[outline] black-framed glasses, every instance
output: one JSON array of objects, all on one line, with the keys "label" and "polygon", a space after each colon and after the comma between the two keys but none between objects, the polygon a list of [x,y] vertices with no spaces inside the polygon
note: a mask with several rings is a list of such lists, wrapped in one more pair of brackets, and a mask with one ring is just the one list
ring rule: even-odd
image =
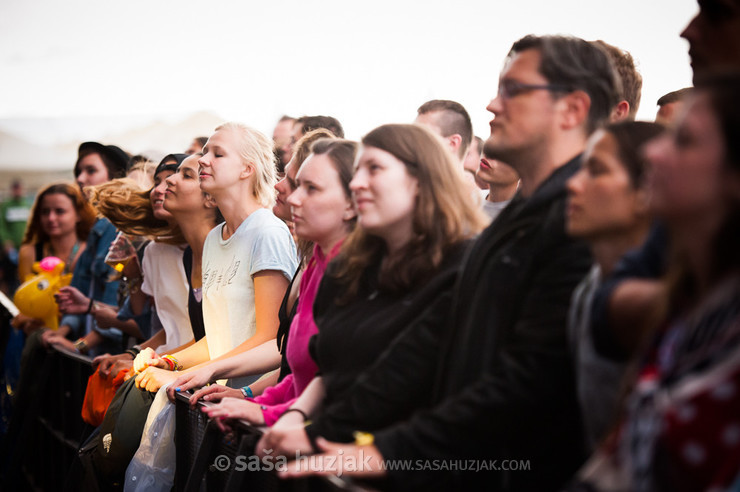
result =
[{"label": "black-framed glasses", "polygon": [[560,84],[527,84],[512,80],[503,80],[499,82],[498,95],[505,99],[509,99],[530,91],[537,90],[547,90],[553,92],[564,92],[562,93],[572,92],[572,88],[568,86]]}]

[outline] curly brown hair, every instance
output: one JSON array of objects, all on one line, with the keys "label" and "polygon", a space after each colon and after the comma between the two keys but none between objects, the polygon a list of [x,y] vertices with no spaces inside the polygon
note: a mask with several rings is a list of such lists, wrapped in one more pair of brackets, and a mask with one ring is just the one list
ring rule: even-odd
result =
[{"label": "curly brown hair", "polygon": [[167,222],[154,216],[150,200],[151,190],[142,190],[136,182],[127,178],[119,178],[90,188],[90,202],[100,214],[105,217],[119,230],[128,235],[147,237],[153,237],[158,241],[173,244],[181,244],[185,242],[177,225],[171,225]]}]

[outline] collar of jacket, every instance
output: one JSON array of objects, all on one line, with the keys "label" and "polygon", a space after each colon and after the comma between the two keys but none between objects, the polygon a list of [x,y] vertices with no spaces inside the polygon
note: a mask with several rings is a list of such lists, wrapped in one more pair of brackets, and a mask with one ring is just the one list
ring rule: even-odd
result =
[{"label": "collar of jacket", "polygon": [[515,198],[522,200],[522,211],[530,211],[549,204],[555,199],[567,192],[565,185],[567,181],[580,169],[582,160],[583,153],[577,155],[569,161],[555,169],[540,185],[528,199],[522,199],[519,191]]}]

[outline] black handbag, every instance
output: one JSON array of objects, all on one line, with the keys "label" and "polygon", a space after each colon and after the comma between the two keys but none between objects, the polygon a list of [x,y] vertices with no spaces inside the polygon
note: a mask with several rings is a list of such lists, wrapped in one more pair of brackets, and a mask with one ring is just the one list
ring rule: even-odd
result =
[{"label": "black handbag", "polygon": [[155,397],[154,393],[139,389],[135,385],[135,378],[131,378],[122,385],[116,393],[106,413],[98,435],[95,440],[96,444],[91,453],[91,460],[100,480],[111,485],[123,483],[127,467],[139,447],[149,410]]}]

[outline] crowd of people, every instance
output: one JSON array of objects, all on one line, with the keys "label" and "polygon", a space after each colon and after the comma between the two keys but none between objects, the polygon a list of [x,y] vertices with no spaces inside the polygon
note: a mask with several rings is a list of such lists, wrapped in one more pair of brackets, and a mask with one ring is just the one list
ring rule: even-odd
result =
[{"label": "crowd of people", "polygon": [[[381,490],[737,490],[740,486],[740,30],[740,1],[708,0],[682,34],[689,42],[695,86],[663,95],[654,122],[635,121],[643,81],[629,53],[608,43],[558,35],[526,36],[513,42],[500,73],[488,138],[475,137],[468,112],[457,101],[433,100],[421,104],[412,123],[379,125],[356,142],[345,139],[341,123],[330,116],[282,117],[271,138],[241,123],[226,123],[155,165],[111,145],[83,142],[74,171],[77,184],[53,183],[37,194],[17,256],[19,282],[35,276],[34,264],[49,255],[61,259],[73,279],[56,294],[60,326],[53,330],[26,313],[13,318],[13,328],[26,336],[5,446],[11,450],[30,401],[41,397],[37,371],[50,346],[95,358],[82,418],[90,425],[85,445],[93,465],[92,478],[102,489],[169,490],[174,475],[172,402],[183,393],[226,433],[237,419],[262,431],[254,455],[287,456],[319,454],[326,461],[295,461],[279,472],[283,478],[336,473],[338,467],[309,465],[354,460],[367,466],[341,469]],[[523,469],[496,467],[501,461],[527,462]]]}]

